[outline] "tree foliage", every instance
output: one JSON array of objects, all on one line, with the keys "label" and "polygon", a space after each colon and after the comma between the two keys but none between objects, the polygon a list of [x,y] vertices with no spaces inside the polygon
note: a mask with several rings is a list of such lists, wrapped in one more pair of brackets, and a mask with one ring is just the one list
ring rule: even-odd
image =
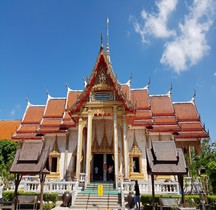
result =
[{"label": "tree foliage", "polygon": [[210,139],[204,139],[202,142],[202,151],[200,155],[195,155],[194,151],[192,151],[191,156],[192,160],[190,164],[188,165],[189,171],[192,177],[196,177],[202,175],[203,172],[208,177],[209,189],[212,193],[216,194],[216,142],[211,142]]},{"label": "tree foliage", "polygon": [[10,168],[14,159],[14,158],[18,144],[19,143],[11,140],[7,140],[5,139],[0,141],[0,178],[1,176],[6,185],[7,183],[7,182],[13,179],[13,175],[10,174]]}]

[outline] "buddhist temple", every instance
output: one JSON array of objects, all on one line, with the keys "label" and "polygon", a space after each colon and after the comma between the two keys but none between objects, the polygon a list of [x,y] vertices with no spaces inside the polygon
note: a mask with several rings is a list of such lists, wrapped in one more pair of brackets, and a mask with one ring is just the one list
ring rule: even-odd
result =
[{"label": "buddhist temple", "polygon": [[33,105],[28,101],[25,112],[18,128],[12,138],[21,141],[26,140],[37,141],[44,140],[50,147],[49,159],[51,172],[47,176],[48,179],[59,180],[79,180],[83,173],[88,183],[95,180],[107,181],[111,180],[117,183],[121,176],[128,180],[145,180],[150,179],[147,173],[147,163],[146,150],[151,147],[151,141],[174,141],[179,149],[181,147],[186,154],[192,147],[198,155],[201,151],[200,145],[201,139],[209,136],[202,123],[197,108],[194,97],[190,101],[180,102],[176,102],[172,101],[172,91],[161,95],[150,95],[150,84],[140,88],[132,89],[130,80],[125,84],[120,83],[114,72],[111,61],[111,57],[109,49],[109,38],[107,35],[106,46],[104,47],[102,41],[99,50],[91,75],[86,80],[83,90],[73,90],[67,86],[67,90],[64,97],[60,98],[51,97],[48,93],[46,104],[42,105]]}]

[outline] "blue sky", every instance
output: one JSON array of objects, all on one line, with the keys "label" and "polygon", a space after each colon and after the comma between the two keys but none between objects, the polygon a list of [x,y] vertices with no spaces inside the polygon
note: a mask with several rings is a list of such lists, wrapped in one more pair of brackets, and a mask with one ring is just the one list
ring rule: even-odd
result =
[{"label": "blue sky", "polygon": [[97,57],[100,45],[100,35],[102,31],[104,43],[106,38],[106,18],[109,17],[109,34],[111,59],[114,71],[121,83],[127,82],[132,73],[132,88],[140,88],[146,86],[150,78],[150,94],[163,94],[168,92],[172,84],[173,89],[172,97],[174,101],[190,101],[195,89],[196,93],[195,100],[203,123],[210,132],[212,140],[216,139],[215,109],[216,105],[216,41],[215,37],[216,29],[216,0],[166,0],[146,1],[136,0],[132,1],[126,0],[112,0],[108,1],[94,0],[89,1],[53,0],[31,0],[12,1],[0,1],[0,70],[1,74],[0,81],[0,119],[21,119],[26,107],[26,97],[33,104],[46,104],[46,90],[52,97],[66,97],[66,82],[71,89],[83,89],[83,78],[90,75]]}]

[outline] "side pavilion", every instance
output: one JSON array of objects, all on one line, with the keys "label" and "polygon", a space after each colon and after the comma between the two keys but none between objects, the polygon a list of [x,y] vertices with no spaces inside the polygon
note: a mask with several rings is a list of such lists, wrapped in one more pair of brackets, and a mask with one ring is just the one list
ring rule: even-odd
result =
[{"label": "side pavilion", "polygon": [[22,176],[26,174],[39,175],[40,181],[41,190],[40,193],[40,210],[44,209],[43,208],[43,191],[46,174],[49,174],[49,161],[48,163],[49,157],[49,152],[50,150],[48,145],[45,145],[44,141],[24,141],[24,142],[21,148],[16,151],[15,159],[14,160],[10,170],[11,173],[15,174],[15,189],[14,193],[15,207],[16,209],[17,195],[18,187],[22,178]]},{"label": "side pavilion", "polygon": [[174,141],[152,141],[152,148],[146,150],[147,156],[147,170],[149,175],[151,175],[152,187],[152,204],[153,210],[155,210],[155,199],[154,180],[154,176],[157,175],[176,175],[178,176],[178,180],[181,188],[182,196],[181,203],[184,203],[185,201],[183,186],[183,175],[187,173],[187,168],[182,150],[182,149],[177,149]]}]

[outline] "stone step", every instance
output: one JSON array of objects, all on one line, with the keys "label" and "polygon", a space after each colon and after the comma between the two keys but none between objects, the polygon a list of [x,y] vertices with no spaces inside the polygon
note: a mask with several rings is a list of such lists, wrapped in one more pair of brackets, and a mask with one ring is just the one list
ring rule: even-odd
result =
[{"label": "stone step", "polygon": [[93,209],[95,208],[99,210],[100,209],[105,209],[103,210],[110,209],[108,210],[115,209],[121,209],[121,199],[120,194],[108,194],[101,196],[101,197],[96,194],[83,194],[79,193],[77,196],[75,203],[72,208],[73,209]]}]

